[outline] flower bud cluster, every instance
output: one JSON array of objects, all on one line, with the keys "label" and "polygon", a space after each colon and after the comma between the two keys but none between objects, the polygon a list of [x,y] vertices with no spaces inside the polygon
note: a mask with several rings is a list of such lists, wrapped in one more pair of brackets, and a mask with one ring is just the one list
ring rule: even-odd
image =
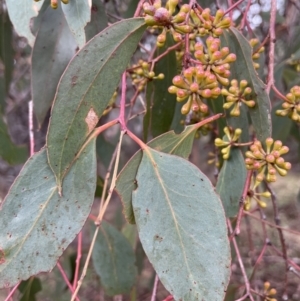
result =
[{"label": "flower bud cluster", "polygon": [[180,10],[177,14],[173,15],[180,0],[167,0],[166,7],[162,7],[161,0],[155,0],[153,5],[147,2],[143,4],[143,7],[145,15],[145,21],[147,25],[156,27],[163,28],[162,32],[157,38],[157,46],[161,47],[165,44],[167,31],[170,31],[172,35],[175,42],[179,42],[183,40],[183,35],[192,32],[192,27],[186,23],[186,19],[190,9],[189,5],[185,4],[181,6]]},{"label": "flower bud cluster", "polygon": [[204,45],[201,43],[195,43],[195,50],[194,55],[201,65],[203,66],[204,70],[208,71],[215,75],[218,81],[221,85],[226,86],[229,84],[230,68],[230,64],[236,60],[236,55],[233,53],[229,53],[229,47],[224,47],[220,49],[220,39],[214,38],[210,36],[206,39],[207,49],[204,49]]},{"label": "flower bud cluster", "polygon": [[228,90],[224,88],[221,91],[222,95],[224,95],[226,100],[226,104],[225,102],[223,106],[224,109],[228,109],[232,107],[233,105],[233,108],[230,113],[231,116],[239,116],[240,114],[240,107],[242,103],[251,108],[255,106],[255,101],[253,100],[246,100],[251,96],[252,90],[250,87],[247,87],[248,83],[246,80],[241,80],[240,83],[235,79],[231,81],[231,85],[229,89]]},{"label": "flower bud cluster", "polygon": [[252,39],[249,42],[253,49],[254,50],[252,55],[253,63],[255,69],[259,69],[260,65],[257,61],[258,61],[259,58],[261,53],[264,52],[265,48],[263,47],[257,47],[259,44],[259,40],[256,38]]},{"label": "flower bud cluster", "polygon": [[[50,6],[54,9],[56,9],[58,6],[58,1],[60,0],[50,0]],[[64,4],[68,4],[69,2],[69,0],[62,0],[60,1]],[[34,0],[35,2],[39,2],[41,0]]]},{"label": "flower bud cluster", "polygon": [[244,210],[249,211],[251,207],[251,201],[254,200],[257,204],[258,206],[262,208],[266,208],[267,206],[266,202],[260,199],[262,198],[260,197],[269,198],[271,197],[271,193],[268,191],[263,192],[259,193],[255,191],[256,186],[254,184],[254,187],[248,191],[247,196],[244,203]]},{"label": "flower bud cluster", "polygon": [[203,113],[208,113],[208,106],[202,102],[202,98],[217,98],[220,94],[221,90],[218,86],[218,83],[216,78],[211,72],[205,71],[201,65],[195,67],[190,67],[184,70],[182,75],[178,75],[174,77],[172,81],[173,85],[169,87],[168,91],[172,94],[176,94],[177,98],[177,101],[181,102],[187,99],[187,102],[183,106],[181,110],[182,114],[187,114],[191,109],[195,112],[199,111]]},{"label": "flower bud cluster", "polygon": [[215,140],[215,146],[220,147],[224,147],[221,151],[224,160],[225,160],[229,159],[230,155],[231,147],[236,145],[239,138],[240,138],[242,131],[242,130],[238,128],[234,130],[231,128],[225,127],[224,130],[225,135],[226,135],[223,139],[217,138]]},{"label": "flower bud cluster", "polygon": [[217,10],[216,15],[212,16],[209,8],[202,9],[202,8],[195,6],[190,12],[191,21],[190,24],[193,28],[193,32],[190,35],[190,39],[194,39],[198,36],[210,35],[214,37],[218,37],[222,35],[223,29],[228,28],[232,25],[231,17],[226,17],[223,10]]},{"label": "flower bud cluster", "polygon": [[[245,155],[246,157],[245,161],[247,170],[248,169],[256,170],[258,173],[256,176],[256,182],[255,187],[260,181],[261,183],[265,178],[267,182],[276,182],[276,172],[283,176],[287,175],[287,171],[291,169],[291,164],[285,161],[281,156],[287,153],[290,149],[286,146],[283,146],[281,141],[278,140],[274,142],[273,138],[266,138],[266,151],[258,140],[253,143],[250,148],[250,151],[247,151]],[[265,172],[267,174],[265,177]]]},{"label": "flower bud cluster", "polygon": [[277,299],[273,297],[277,294],[277,293],[276,289],[272,288],[271,289],[271,284],[269,282],[265,282],[264,285],[264,289],[263,293],[264,297],[264,301],[277,301]]},{"label": "flower bud cluster", "polygon": [[145,87],[148,81],[150,81],[156,79],[164,79],[164,75],[165,74],[161,73],[156,76],[154,72],[150,70],[150,65],[149,63],[142,60],[139,60],[138,64],[134,64],[131,69],[131,76],[133,80],[133,84],[136,86],[139,91],[142,91]]},{"label": "flower bud cluster", "polygon": [[280,116],[288,116],[293,120],[297,122],[300,122],[300,86],[294,86],[286,96],[286,100],[285,101],[282,105],[283,110],[278,110],[277,109],[276,114]]}]

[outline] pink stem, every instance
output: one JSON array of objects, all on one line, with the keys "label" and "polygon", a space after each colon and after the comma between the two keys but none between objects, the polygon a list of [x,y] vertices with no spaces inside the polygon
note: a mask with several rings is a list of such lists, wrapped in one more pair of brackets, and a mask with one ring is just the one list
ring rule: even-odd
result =
[{"label": "pink stem", "polygon": [[[68,287],[72,294],[73,294],[75,290],[73,288],[67,276],[60,263],[58,262],[57,261],[57,266],[62,275],[63,278]],[[81,300],[76,296],[76,300],[79,301]]]},{"label": "pink stem", "polygon": [[20,283],[20,282],[16,284],[10,292],[4,301],[9,301],[18,287]]}]

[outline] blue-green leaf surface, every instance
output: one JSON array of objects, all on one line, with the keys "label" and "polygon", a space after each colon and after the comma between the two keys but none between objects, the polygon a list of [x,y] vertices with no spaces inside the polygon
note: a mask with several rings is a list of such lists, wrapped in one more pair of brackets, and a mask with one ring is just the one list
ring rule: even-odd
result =
[{"label": "blue-green leaf surface", "polygon": [[38,273],[48,271],[52,269],[63,252],[81,230],[89,214],[94,198],[94,193],[96,185],[96,165],[95,138],[86,146],[66,177],[63,186],[64,192],[63,196],[59,196],[54,174],[48,165],[47,156],[45,149],[34,155],[27,161],[2,204],[0,212],[0,288],[13,286],[20,281]]},{"label": "blue-green leaf surface", "polygon": [[147,148],[143,153],[143,157],[137,173],[137,187],[132,195],[134,212],[141,242],[148,257],[164,286],[173,296],[176,301],[208,300],[223,301],[230,276],[230,251],[224,210],[220,200],[208,178],[195,166],[186,160],[176,156],[155,151]]},{"label": "blue-green leaf surface", "polygon": [[120,78],[137,46],[146,27],[143,18],[138,18],[134,19],[129,19],[115,23],[97,35],[86,44],[84,48],[79,51],[71,61],[64,73],[59,83],[53,107],[47,136],[48,156],[49,162],[52,169],[56,176],[58,185],[61,186],[62,181],[77,154],[80,150],[89,135],[96,125],[118,85]]},{"label": "blue-green leaf surface", "polygon": [[100,278],[101,283],[107,295],[114,295],[126,293],[129,293],[135,281],[137,273],[135,263],[135,255],[132,247],[124,235],[109,224],[105,222],[102,222],[96,240],[92,255],[94,267]]}]

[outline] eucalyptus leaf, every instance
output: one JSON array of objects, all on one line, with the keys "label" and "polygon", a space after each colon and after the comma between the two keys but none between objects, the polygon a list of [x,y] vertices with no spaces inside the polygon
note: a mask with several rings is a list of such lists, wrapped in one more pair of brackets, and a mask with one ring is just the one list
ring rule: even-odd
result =
[{"label": "eucalyptus leaf", "polygon": [[134,284],[137,273],[135,263],[135,254],[129,242],[122,233],[106,222],[102,222],[95,243],[92,255],[93,262],[96,273],[99,275],[102,285],[106,293],[111,296],[119,294],[128,293]]},{"label": "eucalyptus leaf", "polygon": [[36,38],[32,53],[32,94],[34,105],[34,110],[38,121],[41,126],[54,99],[57,86],[60,78],[68,63],[76,52],[77,45],[66,21],[60,5],[55,11],[49,5],[40,22],[40,26]]},{"label": "eucalyptus leaf", "polygon": [[19,291],[22,293],[22,297],[18,300],[21,301],[36,301],[36,296],[35,296],[38,292],[42,290],[42,285],[40,279],[36,277],[32,277],[25,281],[22,281],[18,287]]},{"label": "eucalyptus leaf", "polygon": [[0,116],[0,158],[1,158],[7,162],[12,165],[24,163],[28,157],[28,151],[27,147],[23,146],[18,146],[13,143],[8,132],[7,126],[4,122],[1,115]]},{"label": "eucalyptus leaf", "polygon": [[132,202],[140,238],[142,245],[160,280],[176,301],[205,300],[223,301],[230,276],[230,249],[227,234],[226,221],[222,204],[209,179],[195,166],[183,158],[163,153],[148,148],[143,151],[143,157],[137,173],[137,188],[132,194]]},{"label": "eucalyptus leaf", "polygon": [[91,14],[91,18],[90,22],[86,25],[85,29],[86,39],[88,41],[108,26],[108,21],[107,16],[105,12],[105,7],[102,2],[101,0],[94,0],[92,1]]},{"label": "eucalyptus leaf", "polygon": [[241,152],[238,148],[233,147],[231,150],[229,159],[223,161],[223,165],[219,174],[217,183],[216,188],[217,193],[219,194],[222,201],[225,212],[227,217],[234,217],[238,212],[239,207],[240,199],[242,195],[247,175],[247,171],[245,166],[244,159]]},{"label": "eucalyptus leaf", "polygon": [[86,42],[85,31],[84,29],[86,25],[91,19],[91,12],[90,1],[86,0],[73,0],[66,4],[62,4],[62,9],[69,27],[79,47],[82,48]]},{"label": "eucalyptus leaf", "polygon": [[36,2],[32,0],[24,0],[20,1],[10,0],[6,0],[6,4],[10,19],[14,26],[15,31],[17,32],[19,36],[25,37],[28,41],[29,45],[33,46],[35,38],[30,29],[30,22],[31,18],[37,16],[40,9],[43,3],[43,1]]},{"label": "eucalyptus leaf", "polygon": [[276,140],[280,140],[283,144],[286,141],[290,134],[290,133],[292,126],[293,121],[287,116],[283,117],[282,116],[278,116],[276,113],[277,110],[282,110],[282,102],[280,102],[280,103],[272,107],[272,130],[273,128],[272,134],[272,138]]},{"label": "eucalyptus leaf", "polygon": [[74,239],[82,228],[89,214],[94,198],[94,193],[96,185],[96,167],[95,138],[85,148],[66,176],[63,187],[64,191],[63,196],[59,196],[54,174],[48,165],[47,156],[45,149],[34,155],[27,161],[2,204],[0,215],[0,248],[2,256],[0,267],[0,288],[13,286],[21,280],[25,280],[38,273],[49,271],[54,267],[57,261],[67,247]]},{"label": "eucalyptus leaf", "polygon": [[13,37],[13,28],[7,13],[2,12],[0,15],[1,20],[0,21],[0,57],[4,65],[4,85],[6,93],[8,92],[10,82],[11,82],[13,70],[14,60]]},{"label": "eucalyptus leaf", "polygon": [[237,58],[235,62],[231,63],[231,70],[234,70],[235,74],[235,78],[239,81],[243,80],[247,80],[249,88],[251,86],[252,92],[250,96],[256,103],[255,107],[248,109],[257,137],[261,142],[264,142],[266,138],[271,137],[271,115],[270,100],[266,90],[265,84],[260,79],[253,65],[252,54],[252,48],[249,43],[241,33],[235,28],[232,27],[224,32],[222,39],[222,46],[226,46],[230,48],[230,52],[235,53]]},{"label": "eucalyptus leaf", "polygon": [[[154,72],[157,77],[160,73],[164,74],[164,79],[160,79],[154,80],[151,86],[153,90],[151,96],[150,131],[153,137],[158,136],[170,130],[174,115],[176,106],[176,99],[175,95],[168,92],[168,87],[172,85],[172,81],[177,72],[177,64],[175,52],[174,50],[167,55],[161,58],[155,65]],[[159,47],[156,54],[156,57],[160,55],[165,52],[168,48],[174,45],[173,38],[169,35],[167,35],[167,39],[164,47]]]},{"label": "eucalyptus leaf", "polygon": [[96,125],[118,85],[120,78],[135,50],[146,27],[143,18],[136,18],[134,19],[129,19],[115,23],[107,28],[92,39],[81,49],[71,61],[60,80],[52,110],[51,118],[47,136],[48,156],[49,162],[52,169],[56,176],[58,186],[60,187],[63,179],[77,154],[80,150],[88,136]]},{"label": "eucalyptus leaf", "polygon": [[[124,213],[126,220],[130,223],[134,224],[135,220],[132,207],[132,193],[137,187],[135,181],[138,168],[140,163],[142,159],[142,152],[140,149],[127,163],[118,176],[116,183],[116,190],[120,197],[124,207]],[[173,154],[186,158],[190,155],[192,149],[194,138],[197,128],[193,125],[192,125],[185,128],[184,132],[177,134],[172,131],[166,133],[150,141],[148,144],[151,147],[162,152]]]}]

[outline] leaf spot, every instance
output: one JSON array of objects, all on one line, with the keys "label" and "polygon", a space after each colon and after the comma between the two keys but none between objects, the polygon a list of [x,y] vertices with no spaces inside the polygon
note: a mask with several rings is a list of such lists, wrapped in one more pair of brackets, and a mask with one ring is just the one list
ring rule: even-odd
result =
[{"label": "leaf spot", "polygon": [[5,256],[4,252],[0,247],[0,264],[3,264],[6,260],[5,261]]},{"label": "leaf spot", "polygon": [[88,134],[93,130],[98,122],[99,119],[96,113],[93,108],[91,108],[88,113],[85,119],[86,124],[87,122],[88,130]]}]

